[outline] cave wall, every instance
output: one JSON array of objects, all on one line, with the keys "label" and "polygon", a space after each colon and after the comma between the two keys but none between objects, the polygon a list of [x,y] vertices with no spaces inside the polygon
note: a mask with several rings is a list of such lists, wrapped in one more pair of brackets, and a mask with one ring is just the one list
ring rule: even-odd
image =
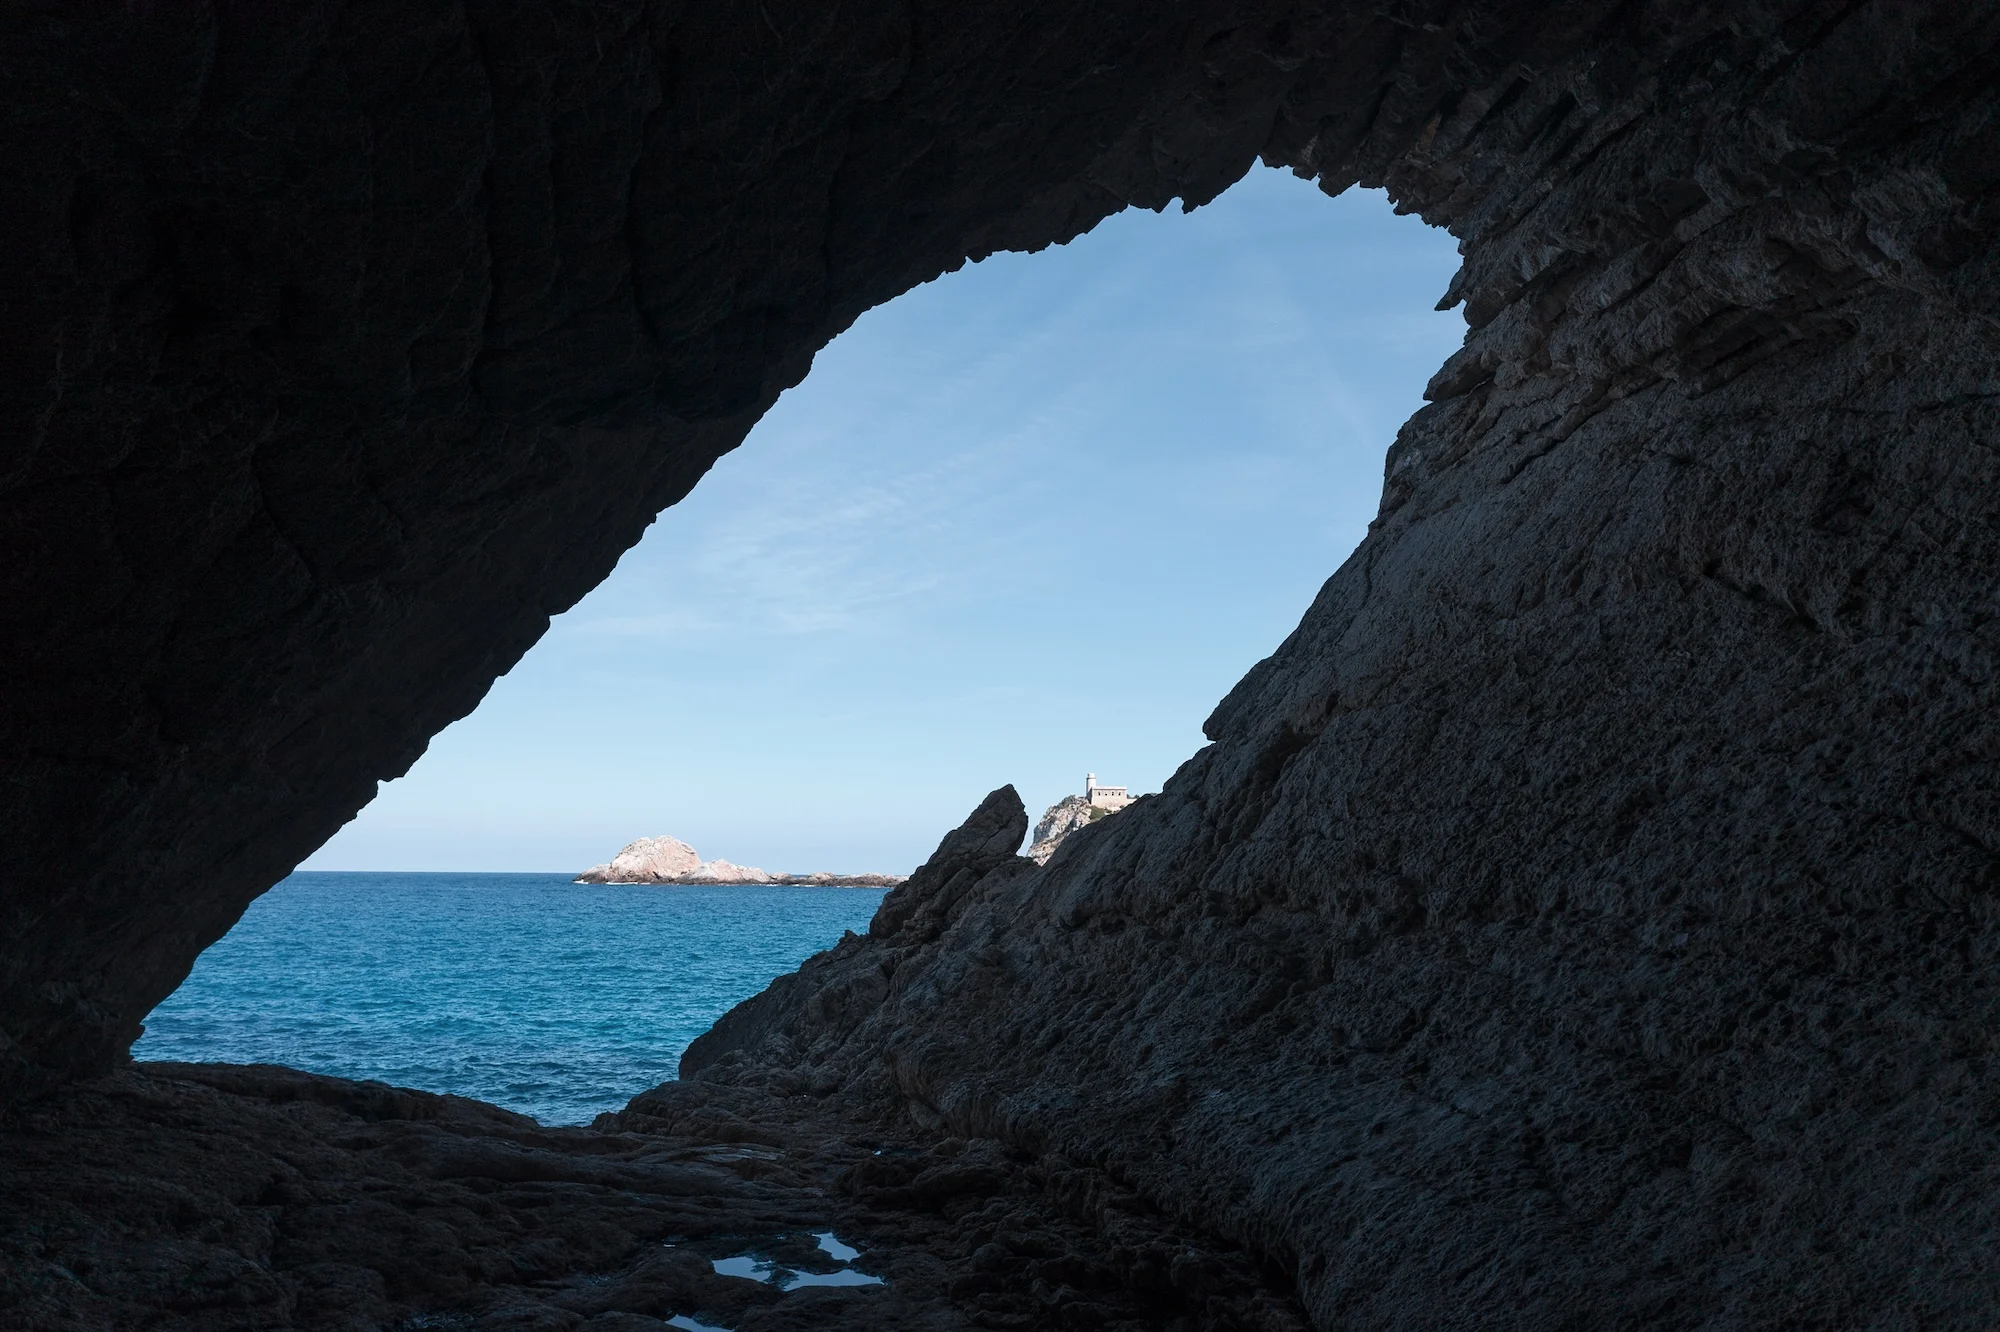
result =
[{"label": "cave wall", "polygon": [[1291,1268],[1321,1325],[1455,1323],[1504,1290],[1542,1323],[1794,1316],[1939,1323],[1999,1305],[1976,1241],[1992,1231],[1995,797],[1995,211],[2000,18],[1988,4],[1563,4],[751,4],[164,6],[112,12],[23,3],[2,15],[6,343],[0,455],[1,749],[0,1054],[9,1095],[106,1067],[206,945],[479,696],[862,310],[975,255],[1065,240],[1119,207],[1205,202],[1261,156],[1339,187],[1364,180],[1461,237],[1467,338],[1389,454],[1381,517],[1293,635],[1216,709],[1206,747],[1156,796],[1075,837],[1044,871],[982,860],[718,1030],[688,1071],[900,1105],[937,1125],[1073,1152]]},{"label": "cave wall", "polygon": [[[1517,81],[1471,86],[1384,173],[1394,196],[1460,232],[1469,336],[1389,452],[1380,516],[1290,637],[1216,708],[1205,747],[1156,795],[1072,837],[1045,868],[973,845],[1020,814],[998,791],[873,924],[727,1017],[686,1056],[683,1077],[850,1105],[1102,1166],[1193,1226],[1214,1228],[1289,1270],[1319,1327],[1992,1326],[2000,1299],[1990,1255],[2000,1174],[2000,725],[1993,663],[2000,640],[2000,336],[1994,325],[1995,13],[1860,5],[1690,35],[1642,29]],[[633,1102],[634,1125],[675,1103],[673,1083]]]},{"label": "cave wall", "polygon": [[[1063,241],[1128,203],[1209,198],[1248,166],[1286,76],[1248,42],[1201,43],[1232,26],[1227,4],[1082,14],[1067,6],[856,3],[202,4],[8,6],[0,21],[9,84],[1,113],[5,394],[0,399],[0,754],[0,1097],[107,1066],[245,905],[319,845],[482,694],[807,368],[814,351],[865,309],[978,254]],[[1242,10],[1263,31],[1284,7]]]}]

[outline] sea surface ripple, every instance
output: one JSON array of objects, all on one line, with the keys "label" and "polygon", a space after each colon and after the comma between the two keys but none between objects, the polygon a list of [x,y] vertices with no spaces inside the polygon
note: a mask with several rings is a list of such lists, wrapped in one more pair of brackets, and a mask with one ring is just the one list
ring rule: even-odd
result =
[{"label": "sea surface ripple", "polygon": [[582,1124],[675,1074],[680,1053],[718,1017],[849,930],[864,931],[883,893],[881,889],[576,885],[564,875],[300,872],[259,898],[229,934],[202,954],[187,981],[149,1016],[135,1059],[276,1063],[321,1073],[474,1097],[531,1115],[547,1125]]}]

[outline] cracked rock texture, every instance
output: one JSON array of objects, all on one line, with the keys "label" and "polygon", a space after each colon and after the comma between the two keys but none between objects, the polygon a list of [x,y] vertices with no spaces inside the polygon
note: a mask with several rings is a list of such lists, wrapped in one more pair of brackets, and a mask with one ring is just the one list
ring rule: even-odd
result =
[{"label": "cracked rock texture", "polygon": [[1460,237],[1466,339],[1389,451],[1380,518],[1287,640],[1215,709],[1203,748],[1157,796],[1070,836],[1043,868],[1015,856],[1027,819],[1000,791],[852,938],[723,1021],[648,1105],[735,1095],[907,1134],[1094,1169],[1176,1225],[1284,1271],[1317,1327],[1993,1326],[2000,865],[2000,451],[2000,13],[1991,3],[1575,3],[763,4],[134,8],[17,4],[5,13],[6,378],[0,451],[0,738],[10,779],[0,800],[0,1058],[16,1091],[103,1073],[203,945],[461,713],[861,310],[973,255],[1065,239],[1121,206],[1205,202],[1261,156],[1338,188],[1362,180]]}]

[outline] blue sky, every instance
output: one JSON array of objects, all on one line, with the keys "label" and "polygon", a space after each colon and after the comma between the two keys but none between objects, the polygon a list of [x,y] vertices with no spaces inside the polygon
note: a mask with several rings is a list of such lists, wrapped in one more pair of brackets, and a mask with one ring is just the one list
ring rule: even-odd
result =
[{"label": "blue sky", "polygon": [[871,312],[820,354],[813,371],[636,549],[414,766],[306,864],[321,869],[577,870],[642,835],[675,834],[708,855],[775,870],[908,871],[994,786],[1014,782],[1036,815],[1095,771],[1101,781],[1154,791],[1202,742],[1200,722],[1246,669],[1276,646],[1363,534],[1379,500],[1382,456],[1433,371],[1461,342],[1461,318],[1432,310],[1457,263],[1454,241],[1359,189],[1332,201],[1286,173],[1262,169],[1194,214],[1126,212],[1067,246],[968,265]]}]

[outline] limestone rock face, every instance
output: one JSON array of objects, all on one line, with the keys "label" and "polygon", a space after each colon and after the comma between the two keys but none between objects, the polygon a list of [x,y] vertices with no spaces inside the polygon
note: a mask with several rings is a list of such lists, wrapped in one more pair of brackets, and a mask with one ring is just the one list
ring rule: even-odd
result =
[{"label": "limestone rock face", "polygon": [[776,877],[762,869],[736,865],[723,858],[704,862],[686,875],[684,882],[697,883],[727,884],[734,883],[768,884],[776,881]]},{"label": "limestone rock face", "polygon": [[1084,796],[1070,795],[1048,808],[1034,829],[1033,840],[1025,854],[1038,864],[1045,864],[1069,834],[1107,815],[1109,811],[1093,807]]},{"label": "limestone rock face", "polygon": [[700,869],[702,864],[699,856],[691,846],[671,836],[641,838],[628,844],[608,864],[591,867],[577,876],[577,883],[653,883],[676,882]]},{"label": "limestone rock face", "polygon": [[744,884],[825,887],[891,887],[904,882],[904,877],[873,873],[842,875],[822,871],[803,874],[773,873],[754,867],[740,866],[722,858],[704,862],[690,845],[669,836],[639,839],[629,844],[609,863],[588,868],[575,878],[576,883],[713,885]]}]

